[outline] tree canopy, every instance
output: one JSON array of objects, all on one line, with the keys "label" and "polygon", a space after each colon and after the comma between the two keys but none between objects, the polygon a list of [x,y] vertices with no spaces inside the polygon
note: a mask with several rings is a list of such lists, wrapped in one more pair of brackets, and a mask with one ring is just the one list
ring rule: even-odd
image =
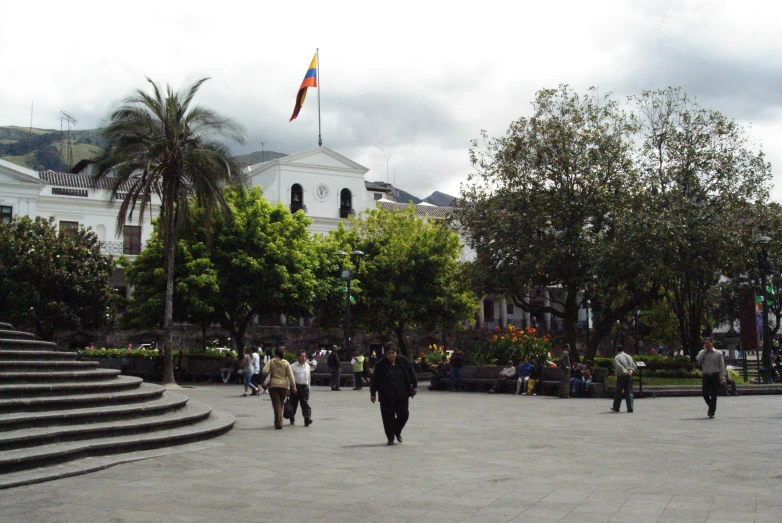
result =
[{"label": "tree canopy", "polygon": [[477,310],[477,298],[470,290],[459,263],[460,245],[458,234],[442,221],[428,221],[414,215],[414,206],[392,212],[379,209],[370,211],[352,220],[349,231],[342,227],[333,233],[336,245],[341,245],[346,252],[357,250],[364,252],[357,273],[359,284],[357,293],[356,321],[369,331],[380,334],[393,333],[401,352],[407,355],[408,347],[406,336],[411,329],[422,327],[429,329],[442,328],[450,331],[459,320],[472,318]]},{"label": "tree canopy", "polygon": [[15,325],[31,327],[42,339],[51,340],[59,329],[80,329],[107,325],[113,320],[116,295],[109,282],[115,266],[112,258],[102,255],[97,235],[81,226],[78,230],[66,232],[59,230],[52,220],[41,218],[15,217],[10,223],[0,225],[0,318]]}]

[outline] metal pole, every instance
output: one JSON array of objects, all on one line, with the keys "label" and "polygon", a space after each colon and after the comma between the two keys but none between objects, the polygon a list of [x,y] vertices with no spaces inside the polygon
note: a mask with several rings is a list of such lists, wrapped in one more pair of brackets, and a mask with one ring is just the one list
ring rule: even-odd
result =
[{"label": "metal pole", "polygon": [[352,275],[348,270],[348,275],[346,287],[346,323],[345,334],[344,347],[345,357],[349,357],[350,353],[349,349],[350,325],[350,287]]},{"label": "metal pole", "polygon": [[320,97],[321,89],[320,64],[319,53],[319,48],[316,48],[316,72],[317,80],[318,106],[318,124],[319,128],[318,145],[319,147],[322,146],[321,127],[321,95]]},{"label": "metal pole", "polygon": [[762,285],[763,307],[763,337],[762,360],[762,367],[764,375],[764,384],[770,376],[770,363],[771,343],[770,336],[768,303],[770,299],[768,293],[766,276],[767,262],[767,252],[764,246],[762,253],[762,258],[761,275]]}]

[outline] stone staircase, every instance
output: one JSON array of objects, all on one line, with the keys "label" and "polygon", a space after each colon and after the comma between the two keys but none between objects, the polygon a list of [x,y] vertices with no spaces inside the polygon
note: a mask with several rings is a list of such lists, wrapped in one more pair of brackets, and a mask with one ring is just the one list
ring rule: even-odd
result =
[{"label": "stone staircase", "polygon": [[11,325],[0,322],[0,489],[39,482],[96,470],[131,459],[131,454],[211,438],[226,432],[234,426],[235,418],[230,414],[213,410],[206,404],[190,401],[184,396],[134,377],[122,376],[118,370],[98,368],[98,362],[80,361],[77,353],[60,351],[55,344],[36,340],[32,334],[13,330]]}]

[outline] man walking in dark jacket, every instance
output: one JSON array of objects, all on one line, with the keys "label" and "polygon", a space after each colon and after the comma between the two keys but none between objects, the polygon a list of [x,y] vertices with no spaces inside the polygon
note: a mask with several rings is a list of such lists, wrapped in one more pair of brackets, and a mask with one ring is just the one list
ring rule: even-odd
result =
[{"label": "man walking in dark jacket", "polygon": [[330,372],[330,385],[332,391],[339,391],[340,379],[340,361],[339,356],[336,350],[333,350],[329,355],[327,359],[327,364],[329,368]]},{"label": "man walking in dark jacket", "polygon": [[417,380],[416,375],[409,360],[403,356],[398,354],[395,345],[389,344],[386,348],[386,355],[376,365],[371,381],[371,402],[375,403],[379,393],[380,406],[383,423],[388,445],[394,445],[394,437],[399,443],[403,441],[401,433],[409,417],[409,398],[414,397],[417,392]]}]

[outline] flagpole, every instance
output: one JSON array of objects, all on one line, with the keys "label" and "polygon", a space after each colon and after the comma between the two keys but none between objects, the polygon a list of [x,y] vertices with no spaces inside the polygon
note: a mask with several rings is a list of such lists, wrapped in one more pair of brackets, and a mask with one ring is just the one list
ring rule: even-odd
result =
[{"label": "flagpole", "polygon": [[317,73],[318,105],[318,118],[319,132],[318,143],[319,147],[322,146],[321,127],[321,104],[320,100],[321,84],[321,79],[319,69],[320,65],[319,52],[319,48],[316,48],[316,59]]}]

